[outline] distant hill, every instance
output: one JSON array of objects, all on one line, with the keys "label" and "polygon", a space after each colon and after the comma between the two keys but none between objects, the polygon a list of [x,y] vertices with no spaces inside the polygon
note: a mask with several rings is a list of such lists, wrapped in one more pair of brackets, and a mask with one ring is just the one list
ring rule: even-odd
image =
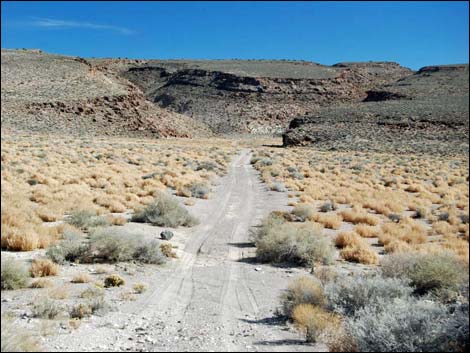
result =
[{"label": "distant hill", "polygon": [[170,136],[180,136],[187,137],[212,134],[207,127],[185,116],[162,109],[146,100],[140,89],[128,81],[108,71],[100,70],[84,59],[72,57],[48,54],[37,50],[1,50],[1,104],[2,131],[28,131],[96,135],[153,136],[157,137]]},{"label": "distant hill", "polygon": [[346,102],[360,100],[366,97],[365,91],[381,84],[392,82],[412,74],[412,71],[395,63],[379,62],[363,63],[328,66],[307,62],[252,60],[227,60],[205,61],[173,60],[124,61],[103,59],[90,61],[102,67],[107,67],[140,87],[150,101],[165,109],[192,117],[196,120],[206,124],[216,133],[281,133],[293,117],[309,113],[317,107],[339,102]]},{"label": "distant hill", "polygon": [[[399,139],[404,141],[416,135],[427,136],[438,144],[443,140],[462,141],[468,136],[468,100],[469,96],[468,65],[428,66],[416,72],[392,62],[363,62],[341,63],[329,66],[304,61],[242,60],[163,60],[87,59],[43,53],[39,50],[1,50],[1,67],[2,131],[31,131],[97,135],[145,136],[163,137],[168,136],[194,137],[216,134],[280,134],[288,130],[284,136],[285,145],[306,145],[313,143],[326,148],[379,148],[380,141]],[[407,144],[407,149],[420,148],[418,144]]]},{"label": "distant hill", "polygon": [[380,85],[368,91],[364,101],[333,105],[319,109],[308,117],[302,117],[292,122],[284,137],[284,145],[305,145],[314,144],[329,149],[359,149],[368,150],[372,149],[392,151],[431,151],[443,154],[448,154],[458,151],[468,153],[469,120],[469,64],[430,66],[421,69],[417,72],[396,81]]}]

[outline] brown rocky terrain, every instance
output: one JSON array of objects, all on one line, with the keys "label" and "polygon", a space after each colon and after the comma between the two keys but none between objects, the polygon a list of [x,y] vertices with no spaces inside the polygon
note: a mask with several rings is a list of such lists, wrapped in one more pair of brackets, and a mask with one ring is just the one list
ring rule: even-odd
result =
[{"label": "brown rocky terrain", "polygon": [[187,137],[210,134],[209,128],[185,116],[167,111],[147,101],[139,88],[109,71],[105,71],[93,66],[86,60],[79,58],[47,54],[40,51],[20,50],[2,50],[1,57],[2,62],[1,69],[2,131],[20,131],[53,132],[75,134],[135,136],[150,136],[161,137],[168,136]]},{"label": "brown rocky terrain", "polygon": [[281,133],[293,117],[307,114],[318,107],[334,103],[360,100],[366,97],[366,90],[381,84],[392,82],[411,74],[411,70],[402,67],[395,63],[382,62],[366,63],[350,63],[338,64],[331,67],[308,62],[276,61],[156,61],[129,61],[125,64],[117,65],[115,61],[99,60],[100,65],[113,65],[117,72],[142,88],[148,99],[163,108],[189,116],[208,125],[215,133]]},{"label": "brown rocky terrain", "polygon": [[405,151],[423,149],[422,138],[443,153],[450,148],[445,144],[451,141],[453,149],[466,150],[468,145],[468,65],[455,65],[424,67],[416,73],[393,62],[339,63],[331,66],[299,61],[238,60],[165,60],[89,59],[48,54],[35,50],[2,50],[2,131],[19,131],[54,132],[77,134],[163,137],[167,136],[194,137],[213,134],[280,134],[285,132],[291,120],[296,118],[284,137],[285,145],[319,143],[328,148],[381,149],[384,141],[390,142],[392,148],[404,141]]},{"label": "brown rocky terrain", "polygon": [[427,152],[444,154],[459,153],[468,153],[469,123],[469,90],[468,65],[449,65],[441,66],[424,67],[414,74],[390,83],[383,84],[372,90],[367,91],[367,95],[362,102],[343,103],[320,108],[312,116],[294,118],[283,137],[284,145],[309,145],[313,143],[318,147],[329,149],[379,150],[411,152]]}]

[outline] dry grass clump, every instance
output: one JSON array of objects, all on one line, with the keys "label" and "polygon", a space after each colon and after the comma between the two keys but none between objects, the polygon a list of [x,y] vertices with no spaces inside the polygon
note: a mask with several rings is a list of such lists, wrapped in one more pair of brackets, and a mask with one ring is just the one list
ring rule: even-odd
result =
[{"label": "dry grass clump", "polygon": [[411,245],[419,244],[423,244],[427,242],[427,235],[428,233],[425,227],[421,224],[408,218],[409,219],[405,219],[399,223],[389,222],[382,224],[381,228],[381,232],[379,235],[379,243],[385,246],[392,242],[401,241]]},{"label": "dry grass clump", "polygon": [[68,285],[63,285],[49,290],[48,293],[48,297],[55,299],[61,300],[69,298],[70,294],[70,289]]},{"label": "dry grass clump", "polygon": [[339,213],[342,217],[344,221],[353,223],[354,224],[365,224],[373,226],[375,226],[379,224],[379,219],[375,216],[371,215],[364,211],[359,211],[352,209],[354,210],[344,210]]},{"label": "dry grass clump", "polygon": [[92,281],[92,277],[88,274],[86,273],[83,273],[75,275],[71,281],[71,283],[87,283]]},{"label": "dry grass clump", "polygon": [[292,318],[296,326],[305,331],[306,335],[306,341],[310,343],[317,342],[325,331],[335,329],[341,325],[341,321],[338,316],[325,310],[320,307],[309,304],[300,304],[293,309]]},{"label": "dry grass clump", "polygon": [[51,288],[53,285],[51,281],[47,279],[41,278],[38,279],[34,281],[30,284],[30,288]]},{"label": "dry grass clump", "polygon": [[108,223],[112,225],[122,226],[123,225],[127,223],[127,219],[123,217],[117,216],[108,216]]},{"label": "dry grass clump", "polygon": [[59,272],[59,266],[48,259],[34,259],[31,264],[30,272],[32,277],[39,277],[56,276]]},{"label": "dry grass clump", "polygon": [[433,223],[432,227],[433,231],[437,233],[438,234],[445,235],[455,233],[455,228],[450,224],[446,221],[438,221],[434,223]]},{"label": "dry grass clump", "polygon": [[362,245],[364,242],[360,236],[357,233],[353,232],[339,232],[335,239],[335,245],[340,248],[343,248],[349,246],[353,246]]},{"label": "dry grass clump", "polygon": [[307,304],[320,307],[324,307],[326,304],[326,300],[323,289],[320,283],[312,278],[304,276],[305,277],[300,277],[289,283],[289,285],[285,292],[281,296],[282,308],[282,312],[286,317],[291,318],[294,310],[298,305]]},{"label": "dry grass clump", "polygon": [[314,215],[315,211],[313,206],[309,204],[296,204],[292,212],[298,219],[302,221],[311,220],[313,215]]},{"label": "dry grass clump", "polygon": [[367,225],[365,224],[359,224],[355,226],[354,231],[362,237],[367,238],[373,238],[378,237],[379,233],[379,231],[376,227]]},{"label": "dry grass clump", "polygon": [[143,283],[137,283],[133,285],[133,290],[134,288],[135,293],[139,294],[144,293],[147,289],[147,285]]},{"label": "dry grass clump", "polygon": [[376,252],[372,250],[368,244],[361,243],[363,244],[348,246],[344,248],[340,252],[340,256],[347,261],[360,263],[362,264],[375,265],[379,263],[379,258]]},{"label": "dry grass clump", "polygon": [[30,251],[39,248],[45,248],[56,242],[60,237],[60,233],[58,227],[45,227],[41,225],[41,221],[37,218],[26,214],[27,209],[11,208],[2,207],[1,216],[1,248],[6,250],[17,251]]},{"label": "dry grass clump", "polygon": [[177,254],[173,251],[174,247],[171,243],[163,243],[161,244],[160,245],[160,249],[163,254],[164,255],[169,258],[177,258]]},{"label": "dry grass clump", "polygon": [[340,228],[342,223],[343,219],[340,215],[331,215],[319,213],[316,213],[310,216],[311,219],[325,226],[325,228],[334,229],[336,230]]}]

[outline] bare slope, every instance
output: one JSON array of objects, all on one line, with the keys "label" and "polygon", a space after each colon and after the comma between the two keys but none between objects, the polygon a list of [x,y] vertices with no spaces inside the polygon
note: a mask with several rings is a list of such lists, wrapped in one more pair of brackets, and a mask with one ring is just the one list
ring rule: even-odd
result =
[{"label": "bare slope", "polygon": [[309,117],[300,117],[291,122],[289,129],[284,135],[284,145],[303,145],[314,144],[319,147],[342,149],[377,150],[416,152],[426,152],[446,154],[468,152],[469,122],[469,76],[468,65],[427,66],[416,73],[395,82],[382,85],[373,90],[369,90],[363,102],[333,105],[319,109]]},{"label": "bare slope", "polygon": [[95,67],[85,60],[79,58],[48,54],[34,50],[1,50],[1,69],[2,131],[34,131],[60,133],[101,135],[172,136],[190,136],[208,133],[208,129],[203,125],[187,117],[161,109],[147,101],[140,89],[118,76]]}]

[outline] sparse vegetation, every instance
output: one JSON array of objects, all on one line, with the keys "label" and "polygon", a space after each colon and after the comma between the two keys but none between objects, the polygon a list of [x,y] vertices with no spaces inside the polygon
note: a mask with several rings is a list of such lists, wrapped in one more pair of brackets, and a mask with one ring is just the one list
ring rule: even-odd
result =
[{"label": "sparse vegetation", "polygon": [[47,319],[53,319],[58,316],[62,309],[57,303],[53,301],[48,298],[42,298],[34,302],[32,309],[32,313],[33,317]]},{"label": "sparse vegetation", "polygon": [[428,254],[410,253],[389,255],[382,260],[382,273],[387,277],[392,277],[405,278],[409,280],[411,285],[416,288],[417,293],[423,294],[431,292],[438,295],[442,295],[448,291],[457,291],[464,282],[468,282],[468,268],[453,255],[449,253]]},{"label": "sparse vegetation", "polygon": [[303,304],[311,305],[317,307],[324,307],[326,304],[326,298],[321,284],[317,281],[308,277],[301,277],[291,282],[286,290],[281,297],[283,315],[289,318],[293,318],[293,312],[296,307]]},{"label": "sparse vegetation", "polygon": [[134,260],[140,262],[154,264],[161,264],[165,262],[166,258],[162,253],[159,246],[159,242],[155,240],[147,240],[137,234],[132,234],[125,231],[121,231],[108,229],[109,230],[97,230],[91,234],[88,248],[81,259],[85,262],[102,262],[111,263]]},{"label": "sparse vegetation", "polygon": [[71,281],[71,283],[87,283],[92,281],[92,279],[90,275],[86,273],[83,273],[75,275]]},{"label": "sparse vegetation", "polygon": [[146,291],[147,289],[147,285],[143,283],[137,283],[135,284],[134,284],[133,288],[136,293],[140,294]]},{"label": "sparse vegetation", "polygon": [[298,224],[286,222],[283,218],[271,215],[264,220],[258,231],[254,234],[257,251],[257,256],[260,261],[279,263],[286,262],[301,265],[313,265],[314,262],[320,262],[326,264],[332,263],[333,248],[330,240],[321,234],[321,227],[312,223],[306,223]]},{"label": "sparse vegetation", "polygon": [[24,265],[14,260],[1,260],[1,290],[13,290],[23,288],[27,286],[28,273]]},{"label": "sparse vegetation", "polygon": [[59,266],[48,259],[34,259],[31,264],[30,272],[32,277],[39,277],[56,276],[59,272]]},{"label": "sparse vegetation", "polygon": [[162,192],[160,192],[154,201],[144,208],[136,211],[132,217],[132,221],[150,223],[159,226],[171,227],[184,226],[190,227],[195,225],[199,222],[192,216],[189,213],[185,208],[181,206],[177,200]]},{"label": "sparse vegetation", "polygon": [[161,244],[160,245],[160,249],[163,255],[164,255],[168,258],[177,258],[177,256],[174,250],[173,250],[174,248],[172,244],[170,243],[163,243]]},{"label": "sparse vegetation", "polygon": [[37,352],[42,351],[37,339],[32,336],[31,333],[26,330],[19,325],[15,324],[10,318],[2,317],[1,322],[1,352]]},{"label": "sparse vegetation", "polygon": [[46,254],[51,260],[58,264],[63,264],[67,261],[74,262],[82,257],[87,248],[87,245],[83,243],[83,239],[79,234],[72,232],[65,232],[62,241],[55,245],[47,249]]},{"label": "sparse vegetation", "polygon": [[104,285],[106,288],[111,287],[121,286],[125,284],[125,281],[120,276],[116,274],[112,274],[112,275],[107,276],[104,281]]}]

